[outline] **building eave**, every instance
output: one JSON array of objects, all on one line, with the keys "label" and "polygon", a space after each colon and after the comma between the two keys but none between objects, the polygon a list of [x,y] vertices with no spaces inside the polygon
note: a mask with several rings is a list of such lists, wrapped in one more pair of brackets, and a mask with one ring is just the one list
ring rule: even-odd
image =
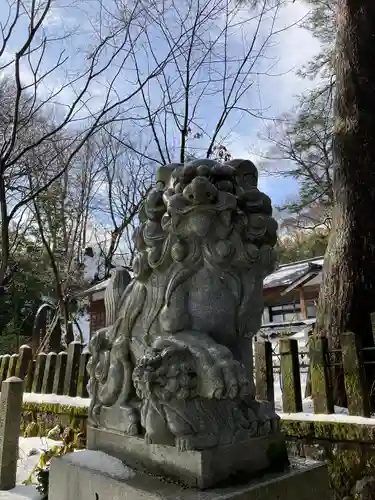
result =
[{"label": "building eave", "polygon": [[98,292],[101,292],[105,290],[110,280],[111,279],[106,279],[90,287],[90,288],[80,292],[76,294],[76,297],[80,298],[89,297]]},{"label": "building eave", "polygon": [[280,293],[281,296],[285,295],[291,292],[297,288],[303,286],[305,286],[316,277],[320,274],[322,270],[322,266],[318,266],[314,269],[308,270],[306,273],[294,281]]}]

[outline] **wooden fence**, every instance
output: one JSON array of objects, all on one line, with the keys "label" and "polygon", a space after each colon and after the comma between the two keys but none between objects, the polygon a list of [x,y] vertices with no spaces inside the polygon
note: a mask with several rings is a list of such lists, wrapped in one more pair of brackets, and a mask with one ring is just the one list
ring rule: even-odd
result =
[{"label": "wooden fence", "polygon": [[[358,338],[354,333],[348,332],[341,336],[341,349],[329,352],[326,338],[311,337],[309,341],[309,349],[311,385],[314,413],[325,414],[334,413],[333,393],[331,375],[331,365],[340,365],[343,371],[349,414],[370,417],[370,393],[365,374],[365,363],[374,364],[372,360],[364,361],[365,355],[369,350],[375,352],[375,348],[362,348],[359,343]],[[297,340],[285,338],[279,341],[280,370],[282,383],[282,400],[284,413],[302,412],[301,374]],[[274,402],[274,375],[272,346],[269,341],[255,343],[255,374],[257,398]],[[337,359],[331,361],[332,355]]]},{"label": "wooden fence", "polygon": [[[66,351],[58,353],[41,353],[33,360],[31,346],[23,345],[18,354],[0,356],[0,384],[9,377],[15,376],[24,379],[24,392],[88,397],[87,388],[88,376],[86,367],[90,356],[79,342],[72,342]],[[342,336],[340,350],[335,351],[336,364],[338,359],[343,371],[348,404],[349,415],[370,416],[370,396],[365,374],[365,363],[375,363],[364,359],[368,357],[368,351],[375,351],[375,347],[362,349],[358,342],[358,338],[352,333],[348,332]],[[328,349],[327,339],[311,337],[309,343],[309,350],[312,396],[315,413],[334,413],[333,395],[330,369],[332,365],[331,354]],[[301,362],[297,339],[283,338],[279,340],[278,364],[282,385],[282,394],[283,412],[288,413],[302,412],[301,369]],[[255,379],[257,398],[274,403],[275,396],[274,391],[274,353],[270,341],[257,341],[255,345]]]},{"label": "wooden fence", "polygon": [[[271,342],[272,346],[273,368],[274,374],[280,373],[280,360],[281,358],[279,350],[279,338],[275,341]],[[309,351],[305,346],[301,350],[301,346],[299,343],[299,364],[301,373],[308,371],[309,365]]]},{"label": "wooden fence", "polygon": [[0,356],[0,384],[9,377],[15,376],[24,380],[24,391],[33,393],[67,395],[73,397],[77,396],[85,398],[88,397],[86,386],[88,381],[88,376],[86,368],[89,357],[89,353],[83,353],[83,346],[78,342],[72,342],[68,347],[67,351],[61,352],[57,354],[52,352],[47,354],[43,353],[38,354],[34,361],[31,347],[26,345],[22,346],[18,354],[8,354]]}]

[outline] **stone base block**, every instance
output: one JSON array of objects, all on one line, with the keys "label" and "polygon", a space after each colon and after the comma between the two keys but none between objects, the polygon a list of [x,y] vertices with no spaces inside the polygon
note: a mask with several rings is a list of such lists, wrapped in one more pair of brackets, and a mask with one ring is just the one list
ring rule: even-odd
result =
[{"label": "stone base block", "polygon": [[87,426],[87,448],[91,450],[98,450],[119,459],[130,467],[142,472],[147,471],[158,476],[162,476],[177,480],[189,487],[197,487],[203,489],[212,487],[232,477],[244,475],[248,478],[269,470],[284,470],[288,464],[284,435],[276,433],[263,437],[253,438],[247,441],[228,446],[200,451],[180,451],[174,446],[147,444],[143,438],[119,433],[109,430]]},{"label": "stone base block", "polygon": [[259,479],[254,479],[246,484],[240,484],[202,491],[181,486],[128,468],[119,461],[101,452],[86,450],[69,454],[63,457],[53,459],[51,465],[49,487],[49,499],[54,500],[207,500],[289,500],[293,499],[304,500],[332,500],[332,494],[329,485],[327,468],[325,464],[304,461],[300,459],[295,459],[287,471],[266,475]]}]

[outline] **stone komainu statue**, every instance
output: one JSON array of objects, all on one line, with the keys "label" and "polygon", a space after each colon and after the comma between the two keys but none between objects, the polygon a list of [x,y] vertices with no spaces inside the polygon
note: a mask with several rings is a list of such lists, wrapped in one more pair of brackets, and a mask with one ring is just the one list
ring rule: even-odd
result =
[{"label": "stone komainu statue", "polygon": [[278,418],[269,404],[256,401],[254,393],[252,339],[260,327],[263,308],[263,278],[273,270],[277,225],[273,218],[270,198],[257,189],[257,168],[249,160],[234,160],[224,163],[208,160],[196,160],[185,164],[170,164],[158,170],[156,185],[149,193],[139,214],[140,223],[134,234],[136,253],[133,265],[134,278],[121,294],[114,295],[114,287],[108,287],[106,299],[111,324],[97,333],[90,342],[89,391],[91,398],[90,417],[91,425],[106,426],[106,420],[101,417],[103,410],[120,408],[128,422],[122,422],[124,433],[146,437],[147,442],[176,446],[181,450],[200,450],[229,444],[278,431]]}]

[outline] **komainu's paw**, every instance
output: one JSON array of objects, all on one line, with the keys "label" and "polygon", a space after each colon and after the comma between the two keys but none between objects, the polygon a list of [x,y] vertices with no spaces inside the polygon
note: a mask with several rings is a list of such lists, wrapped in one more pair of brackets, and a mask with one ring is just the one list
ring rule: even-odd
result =
[{"label": "komainu's paw", "polygon": [[[187,366],[186,374],[192,379],[191,383],[197,379],[197,392],[189,391],[189,397],[195,395],[210,399],[231,399],[244,397],[250,393],[251,387],[243,366],[233,358],[231,351],[225,346],[217,343],[209,336],[201,332],[191,331],[184,331],[170,337],[157,339],[154,344],[154,348],[159,351],[168,366],[174,366],[182,375],[182,367]],[[185,399],[186,388],[190,387],[188,383],[181,384],[181,397]],[[184,375],[181,380],[186,380]]]},{"label": "komainu's paw", "polygon": [[175,445],[178,450],[182,452],[192,450],[201,450],[209,448],[216,446],[218,441],[218,437],[214,434],[204,433],[206,434],[187,435],[175,438]]},{"label": "komainu's paw", "polygon": [[184,437],[182,438],[176,438],[175,444],[178,451],[183,452],[187,451],[192,450],[194,449],[193,444],[189,438],[190,437]]},{"label": "komainu's paw", "polygon": [[204,397],[220,399],[233,399],[239,397],[243,397],[250,393],[250,385],[245,373],[244,367],[236,360],[230,358],[226,359],[223,359],[209,369],[201,380],[202,385],[199,392]]},{"label": "komainu's paw", "polygon": [[266,435],[271,433],[280,432],[280,418],[276,413],[272,405],[269,401],[260,401],[254,400],[249,403],[249,407],[248,411],[251,419],[256,419],[258,423],[258,435]]}]

